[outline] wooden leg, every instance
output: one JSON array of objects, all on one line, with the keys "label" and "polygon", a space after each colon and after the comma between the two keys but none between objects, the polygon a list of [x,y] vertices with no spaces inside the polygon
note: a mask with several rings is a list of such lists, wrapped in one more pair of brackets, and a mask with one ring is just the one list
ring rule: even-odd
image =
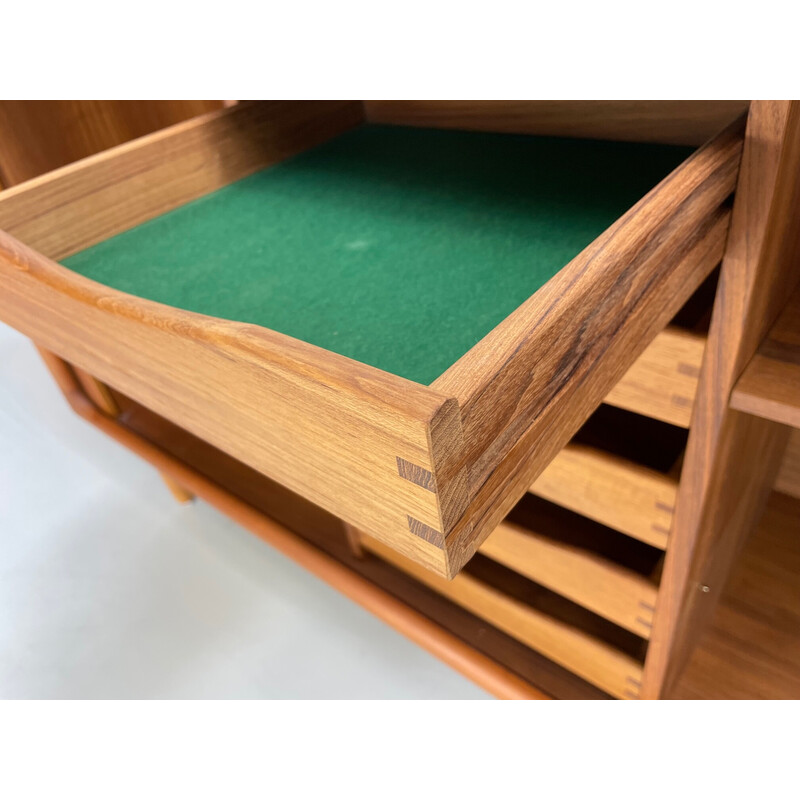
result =
[{"label": "wooden leg", "polygon": [[162,471],[160,474],[167,487],[178,502],[184,504],[192,501],[196,496],[181,484],[166,473]]},{"label": "wooden leg", "polygon": [[351,551],[357,558],[364,558],[364,550],[361,542],[361,538],[358,530],[354,527],[344,522],[344,526],[348,544]]},{"label": "wooden leg", "polygon": [[788,434],[784,427],[730,409],[729,401],[733,387],[800,279],[800,249],[796,222],[800,209],[800,105],[793,102],[756,101],[752,102],[730,229],[693,414],[674,518],[646,662],[641,697],[668,697],[713,611],[734,558],[759,519],[781,461]]},{"label": "wooden leg", "polygon": [[117,417],[120,412],[119,408],[108,387],[103,383],[85,371],[77,367],[73,366],[72,368],[78,380],[86,394],[99,409],[110,416]]}]

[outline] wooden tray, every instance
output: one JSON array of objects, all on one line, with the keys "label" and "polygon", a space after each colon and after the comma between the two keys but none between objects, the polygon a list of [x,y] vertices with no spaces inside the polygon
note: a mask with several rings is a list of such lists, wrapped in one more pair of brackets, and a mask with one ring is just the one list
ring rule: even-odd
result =
[{"label": "wooden tray", "polygon": [[355,526],[383,544],[447,578],[456,574],[721,259],[729,218],[726,200],[734,189],[743,139],[743,122],[734,124],[684,161],[592,241],[428,385],[250,322],[224,319],[160,303],[101,284],[56,263],[166,213],[359,126],[364,121],[361,103],[343,102],[257,102],[214,113],[114,149],[6,191],[0,197],[0,317],[40,345]]}]

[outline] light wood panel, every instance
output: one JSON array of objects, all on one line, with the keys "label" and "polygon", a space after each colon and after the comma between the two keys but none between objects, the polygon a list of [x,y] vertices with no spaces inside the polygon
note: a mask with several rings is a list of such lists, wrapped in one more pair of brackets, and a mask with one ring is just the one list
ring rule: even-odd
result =
[{"label": "light wood panel", "polygon": [[396,124],[560,136],[701,145],[748,109],[748,101],[696,101],[596,100],[592,101],[536,100],[467,101],[435,100],[386,101],[365,101],[366,118],[373,123]]},{"label": "light wood panel", "polygon": [[8,189],[0,195],[0,229],[54,260],[59,260],[277,162],[354,127],[362,121],[361,105],[353,102],[315,101],[267,101],[240,105],[208,114],[129,142]]},{"label": "light wood panel", "polygon": [[388,561],[463,607],[616,697],[623,698],[636,696],[641,678],[641,665],[629,656],[616,650],[609,645],[512,598],[466,573],[459,574],[451,582],[441,579],[373,539],[365,536],[362,541],[365,548]]},{"label": "light wood panel", "polygon": [[649,579],[609,560],[577,547],[552,539],[533,530],[505,521],[489,537],[480,548],[480,553],[573,601],[644,638],[649,638],[656,598],[657,588]]},{"label": "light wood panel", "polygon": [[800,429],[800,291],[796,291],[792,297],[738,381],[731,396],[731,407],[758,416]]},{"label": "light wood panel", "polygon": [[716,602],[733,559],[757,521],[774,482],[786,441],[786,428],[729,408],[729,397],[738,378],[796,286],[800,274],[797,269],[800,205],[800,107],[796,102],[754,101],[750,108],[744,154],[735,197],[730,233],[722,267],[698,392],[695,403],[670,544],[666,558],[645,672],[644,697],[658,697],[670,692]]},{"label": "light wood panel", "polygon": [[596,449],[572,443],[563,449],[530,487],[532,493],[656,547],[666,549],[673,517],[678,482],[666,475]]},{"label": "light wood panel", "polygon": [[793,430],[789,437],[784,456],[775,485],[776,491],[783,492],[796,498],[800,498],[800,430]]},{"label": "light wood panel", "polygon": [[133,139],[223,107],[223,101],[200,100],[0,100],[0,173],[6,185],[10,186]]},{"label": "light wood panel", "polygon": [[605,403],[685,428],[689,427],[706,341],[706,336],[674,327],[668,327],[657,336],[604,399]]},{"label": "light wood panel", "polygon": [[720,206],[735,185],[742,144],[742,125],[738,123],[692,156],[431,385],[434,389],[459,400],[472,499],[465,517],[448,534],[454,565],[464,564],[524,493],[721,259],[730,214]]}]

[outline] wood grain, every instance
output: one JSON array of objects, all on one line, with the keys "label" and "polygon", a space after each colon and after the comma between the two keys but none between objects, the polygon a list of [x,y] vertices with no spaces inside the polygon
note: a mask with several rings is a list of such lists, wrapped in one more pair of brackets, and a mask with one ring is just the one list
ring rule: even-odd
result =
[{"label": "wood grain", "polygon": [[584,632],[549,616],[507,595],[466,573],[462,573],[449,582],[442,579],[366,535],[362,540],[364,547],[480,617],[616,697],[623,698],[637,695],[641,675],[641,665],[632,658]]},{"label": "wood grain", "polygon": [[697,648],[670,697],[678,699],[760,699],[800,699],[800,537],[798,533],[800,501],[774,492],[758,527],[736,560],[710,625],[703,633]]},{"label": "wood grain", "polygon": [[800,498],[800,431],[794,429],[789,437],[784,456],[775,484],[775,489],[796,498]]},{"label": "wood grain", "polygon": [[796,291],[740,377],[731,395],[731,407],[735,409],[800,429],[800,291]]},{"label": "wood grain", "polygon": [[484,101],[434,100],[389,101],[365,101],[365,110],[368,122],[558,136],[653,142],[688,145],[701,145],[747,110],[748,101],[668,101],[634,100],[554,101],[518,100]]},{"label": "wood grain", "polygon": [[438,391],[459,400],[471,499],[467,515],[448,535],[455,567],[466,563],[479,546],[716,265],[722,254],[730,214],[720,206],[734,188],[741,153],[743,122],[734,125],[684,163],[431,385]]},{"label": "wood grain", "polygon": [[619,381],[604,398],[605,403],[685,428],[689,427],[706,341],[706,336],[674,327],[668,327],[656,336],[653,341]]},{"label": "wood grain", "polygon": [[223,107],[223,101],[199,100],[1,100],[0,108],[0,173],[8,187],[133,139]]},{"label": "wood grain", "polygon": [[205,317],[132,297],[88,280],[48,260],[0,232],[0,317],[41,345],[249,465],[359,527],[368,530],[445,575],[449,570],[445,552],[408,531],[408,515],[435,529],[443,530],[438,495],[398,476],[397,455],[437,474],[438,466],[432,462],[432,438],[445,429],[435,423],[455,404],[432,390],[259,327]]},{"label": "wood grain", "polygon": [[204,195],[354,127],[362,122],[361,104],[342,101],[267,101],[239,105],[199,117],[129,142],[13,187],[0,195],[0,228],[53,260],[59,260]]},{"label": "wood grain", "polygon": [[549,464],[529,489],[532,493],[660,549],[666,549],[672,522],[678,486],[677,482],[669,476],[598,449],[578,444],[568,444]]},{"label": "wood grain", "polygon": [[722,267],[679,490],[671,542],[667,554],[645,672],[643,697],[659,697],[670,692],[720,594],[727,572],[746,535],[754,528],[771,489],[786,441],[786,429],[729,408],[729,396],[738,378],[796,286],[800,273],[797,269],[800,203],[800,107],[794,102],[754,101],[751,106],[728,243]]},{"label": "wood grain", "polygon": [[588,551],[547,537],[532,529],[504,521],[481,546],[480,553],[496,561],[644,638],[649,638],[657,591],[656,586],[644,576]]}]

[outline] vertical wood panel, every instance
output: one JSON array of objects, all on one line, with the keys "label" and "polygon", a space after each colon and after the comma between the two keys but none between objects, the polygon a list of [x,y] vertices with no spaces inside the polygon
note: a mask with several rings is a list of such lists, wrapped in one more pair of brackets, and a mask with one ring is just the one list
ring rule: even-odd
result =
[{"label": "vertical wood panel", "polygon": [[797,265],[800,200],[800,103],[755,100],[751,105],[744,151],[730,229],[693,416],[671,538],[667,555],[645,672],[643,697],[657,697],[669,692],[715,605],[734,556],[760,516],[776,474],[786,441],[786,429],[728,408],[732,387],[795,287],[800,276]]},{"label": "vertical wood panel", "polygon": [[0,229],[57,261],[320,143],[361,124],[361,105],[353,102],[321,101],[269,101],[239,104],[235,108],[222,109],[142,137],[43,175],[0,195]]},{"label": "vertical wood panel", "polygon": [[688,145],[701,145],[747,109],[748,101],[638,100],[414,100],[389,101],[371,100],[364,103],[368,122],[557,136],[566,136],[631,141],[657,142]]},{"label": "vertical wood panel", "polygon": [[776,490],[800,499],[800,430],[794,430],[790,435],[788,443],[775,485]]}]

